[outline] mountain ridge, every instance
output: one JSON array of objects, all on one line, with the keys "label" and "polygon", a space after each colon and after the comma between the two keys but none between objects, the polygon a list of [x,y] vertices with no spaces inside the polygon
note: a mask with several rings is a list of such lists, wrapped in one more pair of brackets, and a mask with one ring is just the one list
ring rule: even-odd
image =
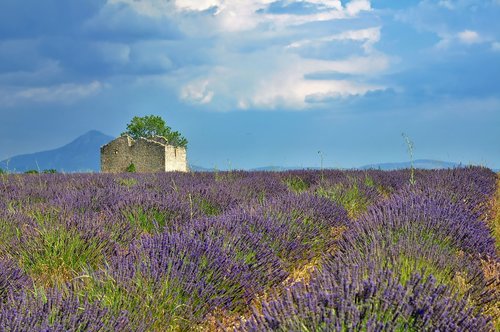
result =
[{"label": "mountain ridge", "polygon": [[17,155],[6,159],[0,162],[0,168],[14,172],[24,172],[30,170],[40,170],[54,169],[60,172],[98,172],[100,169],[100,147],[105,144],[114,139],[114,138],[96,130],[90,130],[67,144],[57,148],[33,153]]}]

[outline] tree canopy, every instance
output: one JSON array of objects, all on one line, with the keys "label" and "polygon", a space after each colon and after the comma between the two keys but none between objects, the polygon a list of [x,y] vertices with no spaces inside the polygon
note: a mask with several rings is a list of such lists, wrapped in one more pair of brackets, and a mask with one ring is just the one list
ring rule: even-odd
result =
[{"label": "tree canopy", "polygon": [[128,135],[133,138],[137,139],[141,137],[146,138],[151,138],[154,136],[161,136],[165,137],[170,144],[178,147],[182,147],[186,148],[188,143],[187,139],[181,135],[178,131],[173,131],[170,127],[166,125],[165,121],[159,116],[149,115],[150,116],[139,117],[135,116],[127,126],[127,130],[121,135]]}]

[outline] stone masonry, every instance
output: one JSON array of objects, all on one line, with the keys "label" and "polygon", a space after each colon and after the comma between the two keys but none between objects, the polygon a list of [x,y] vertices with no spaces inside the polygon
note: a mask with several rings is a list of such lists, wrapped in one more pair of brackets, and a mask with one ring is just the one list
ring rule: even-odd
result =
[{"label": "stone masonry", "polygon": [[149,173],[175,171],[188,172],[186,152],[186,148],[170,146],[164,137],[158,136],[149,139],[141,138],[135,140],[126,134],[116,139],[101,147],[101,172],[106,173],[115,173],[126,172],[128,167],[132,164],[135,166],[136,172],[145,173]]}]

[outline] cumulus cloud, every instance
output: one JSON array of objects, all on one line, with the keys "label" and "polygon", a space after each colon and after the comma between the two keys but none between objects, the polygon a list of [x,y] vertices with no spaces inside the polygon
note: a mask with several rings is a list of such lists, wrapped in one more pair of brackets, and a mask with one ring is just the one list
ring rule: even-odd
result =
[{"label": "cumulus cloud", "polygon": [[364,0],[353,0],[348,3],[347,4],[345,9],[348,14],[352,15],[356,15],[361,12],[364,11],[369,11],[371,10],[371,6],[370,1]]},{"label": "cumulus cloud", "polygon": [[[153,17],[167,17],[177,21],[186,32],[199,34],[205,32],[220,33],[229,32],[248,31],[254,29],[260,25],[271,25],[277,28],[283,28],[289,26],[294,26],[310,22],[326,21],[334,19],[343,19],[356,16],[361,12],[371,10],[370,0],[350,0],[344,7],[340,0],[314,0],[304,1],[305,4],[314,5],[317,10],[307,14],[285,13],[275,13],[264,10],[278,1],[273,0],[236,0],[232,1],[216,0],[177,0],[173,1],[155,0],[109,0],[109,4],[126,4],[142,15]],[[207,14],[204,18],[195,13]],[[206,31],[206,25],[210,25],[210,30]],[[290,1],[283,1],[289,4]]]},{"label": "cumulus cloud", "polygon": [[[305,59],[296,54],[290,53],[274,54],[270,51],[242,56],[243,62],[249,65],[240,67],[238,62],[231,63],[215,68],[208,74],[187,83],[181,90],[180,95],[182,99],[199,104],[205,104],[213,100],[224,101],[216,104],[217,109],[229,109],[233,108],[246,109],[250,108],[271,109],[283,107],[289,109],[306,109],[313,106],[311,102],[317,103],[333,99],[365,94],[369,91],[384,89],[383,85],[365,83],[356,79],[312,79],[307,77],[319,73],[335,73],[364,76],[379,73],[387,69],[389,65],[389,59],[381,54],[348,58],[339,60],[327,60]],[[260,58],[266,58],[266,63],[258,62]]]},{"label": "cumulus cloud", "polygon": [[[116,9],[120,5],[133,10],[140,16],[175,23],[183,37],[172,41],[167,57],[173,69],[164,80],[167,88],[177,89],[178,97],[187,103],[201,105],[214,109],[278,108],[283,107],[298,109],[308,108],[312,99],[316,102],[328,98],[363,94],[369,91],[383,88],[380,84],[368,83],[362,78],[337,80],[329,79],[312,79],[311,75],[318,73],[343,73],[364,76],[387,69],[389,61],[386,56],[376,51],[374,46],[380,39],[380,27],[369,26],[354,30],[342,28],[340,23],[337,32],[326,35],[320,30],[314,29],[314,24],[343,22],[358,18],[359,13],[372,11],[370,0],[352,0],[344,4],[338,0],[305,0],[298,9],[290,10],[294,2],[269,0],[177,0],[173,1],[155,0],[109,0],[108,5]],[[319,58],[305,54],[310,47],[326,46],[345,41],[359,44],[359,51],[341,56],[324,54]],[[189,51],[198,55],[197,61],[185,63],[176,53],[176,49],[185,50],[184,45],[195,46]],[[132,61],[133,47],[127,57]],[[190,44],[190,40],[198,40],[198,45]],[[193,55],[184,53],[185,58]],[[357,25],[364,25],[361,19]]]},{"label": "cumulus cloud", "polygon": [[314,60],[308,59],[306,60],[291,56],[287,60],[287,65],[280,70],[268,76],[262,77],[255,82],[255,93],[246,100],[245,104],[262,108],[273,108],[279,106],[298,109],[311,107],[310,101],[321,102],[333,98],[339,98],[364,94],[369,91],[384,89],[384,86],[364,83],[346,79],[341,80],[329,79],[307,79],[306,75],[324,72],[331,72],[349,74],[365,74],[382,71],[387,68],[388,63],[386,57],[358,57],[335,61]]}]

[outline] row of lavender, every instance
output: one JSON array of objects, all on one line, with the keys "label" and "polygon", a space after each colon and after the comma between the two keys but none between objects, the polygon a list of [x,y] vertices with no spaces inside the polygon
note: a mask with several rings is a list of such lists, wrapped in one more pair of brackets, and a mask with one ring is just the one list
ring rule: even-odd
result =
[{"label": "row of lavender", "polygon": [[[249,306],[256,297],[280,286],[290,275],[315,258],[322,257],[336,245],[340,248],[337,254],[328,256],[323,268],[308,286],[296,284],[288,293],[324,301],[319,294],[340,298],[349,309],[355,305],[331,283],[340,280],[357,289],[368,280],[380,286],[392,281],[385,292],[398,291],[391,286],[422,284],[408,273],[425,259],[411,261],[422,249],[413,246],[412,236],[420,236],[420,229],[381,224],[381,220],[389,222],[382,212],[376,218],[378,209],[391,209],[398,199],[404,207],[408,196],[431,197],[410,211],[402,210],[391,219],[396,224],[407,212],[409,221],[431,201],[443,197],[453,204],[444,208],[452,226],[454,218],[463,212],[475,222],[485,211],[487,202],[494,189],[494,173],[480,168],[450,171],[417,172],[419,186],[408,189],[408,172],[307,171],[278,173],[247,173],[243,172],[158,175],[78,175],[2,176],[0,186],[0,318],[0,330],[151,330],[207,328],[206,318],[221,311],[226,315],[247,315]],[[304,324],[294,316],[296,304],[277,297],[264,316],[256,312],[241,329],[298,329],[289,323]],[[458,271],[467,271],[467,284],[473,285],[468,292],[487,302],[484,292],[489,287],[475,264],[464,270],[458,258],[448,267],[444,253],[428,266],[446,269],[451,277]],[[329,304],[303,308],[306,313],[299,313],[316,329],[336,318],[343,311]],[[481,232],[482,223],[476,222],[465,229],[449,227],[468,239],[470,233],[489,238]],[[378,232],[376,227],[393,228],[397,240],[373,238]],[[436,230],[421,247],[431,255],[441,233]],[[381,266],[407,271],[391,278]],[[487,240],[478,254],[495,256]],[[367,310],[358,324],[369,324],[374,311]],[[349,221],[373,205],[366,220]],[[344,229],[349,229],[338,244],[332,232]],[[319,307],[333,317],[314,316]],[[346,312],[345,322],[357,323],[351,312]],[[444,277],[437,281],[440,285],[452,282]],[[465,252],[470,262],[475,262],[473,253]],[[431,191],[418,192],[417,188],[433,187]],[[467,224],[469,219],[458,218],[459,223]],[[339,271],[347,271],[348,279]],[[442,229],[436,220],[435,228]]]},{"label": "row of lavender", "polygon": [[495,189],[495,175],[483,169],[470,169],[459,171],[433,172],[424,177],[419,177],[415,186],[404,186],[386,200],[374,204],[358,219],[352,222],[342,238],[337,242],[338,250],[324,258],[324,264],[315,271],[310,282],[296,284],[266,301],[243,325],[242,331],[308,331],[425,331],[429,330],[448,331],[491,331],[499,329],[498,305],[500,301],[500,275],[485,275],[484,264],[488,262],[498,266],[499,260],[490,230],[482,218],[488,211],[490,201]]}]

